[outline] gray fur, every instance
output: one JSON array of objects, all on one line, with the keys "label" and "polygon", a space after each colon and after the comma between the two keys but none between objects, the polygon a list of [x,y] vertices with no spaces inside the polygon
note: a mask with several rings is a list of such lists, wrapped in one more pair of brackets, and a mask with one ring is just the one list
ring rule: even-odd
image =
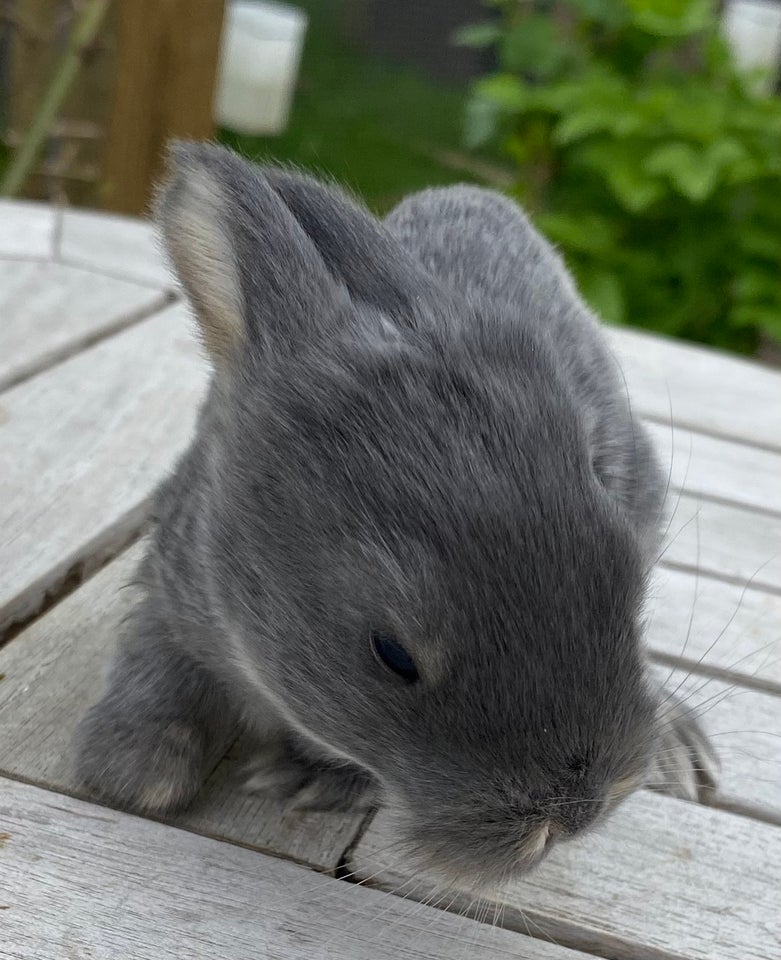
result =
[{"label": "gray fur", "polygon": [[[644,779],[658,735],[679,744],[677,777],[695,770],[704,747],[684,710],[661,724],[662,696],[651,686],[642,656],[640,619],[647,575],[657,549],[663,483],[646,434],[633,418],[620,373],[557,255],[513,203],[492,192],[467,186],[427,191],[405,200],[382,225],[337,189],[286,169],[255,167],[216,146],[178,146],[171,178],[158,206],[169,250],[197,311],[216,371],[192,446],[158,494],[154,531],[140,574],[146,596],[124,635],[106,694],[82,722],[77,764],[85,784],[112,803],[162,813],[191,801],[204,771],[243,724],[266,739],[250,781],[291,800],[334,808],[384,801],[395,814],[401,839],[428,866],[470,883],[495,880],[540,859],[544,837],[577,835]],[[406,685],[376,661],[368,643],[371,628],[395,633],[418,663],[420,682]],[[233,291],[224,311],[213,309],[226,285]]]}]

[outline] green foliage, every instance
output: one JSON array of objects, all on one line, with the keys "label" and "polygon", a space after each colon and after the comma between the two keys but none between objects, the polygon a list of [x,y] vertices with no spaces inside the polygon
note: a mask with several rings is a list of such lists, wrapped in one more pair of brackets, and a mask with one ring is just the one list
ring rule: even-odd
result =
[{"label": "green foliage", "polygon": [[753,78],[738,73],[719,34],[717,0],[574,0],[532,3],[525,0],[489,0],[498,11],[494,20],[462,30],[457,41],[496,49],[497,71],[475,84],[467,107],[466,140],[472,147],[499,144],[519,171],[513,191],[566,257],[591,305],[606,318],[750,353],[763,333],[781,341],[781,101],[756,94]]}]

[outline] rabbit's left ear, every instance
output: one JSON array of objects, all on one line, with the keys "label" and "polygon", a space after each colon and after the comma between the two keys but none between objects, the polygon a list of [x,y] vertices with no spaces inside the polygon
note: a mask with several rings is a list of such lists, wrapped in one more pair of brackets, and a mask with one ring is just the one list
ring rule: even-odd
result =
[{"label": "rabbit's left ear", "polygon": [[332,274],[347,290],[353,300],[364,302],[378,308],[401,325],[415,327],[420,321],[431,322],[440,313],[447,314],[452,294],[444,285],[423,267],[385,226],[338,187],[321,182],[308,175],[276,167],[264,168],[264,174],[312,242]]},{"label": "rabbit's left ear", "polygon": [[350,301],[343,286],[334,279],[312,241],[259,168],[223,148],[202,144],[174,144],[169,153],[169,179],[159,191],[156,210],[168,253],[194,307],[206,347],[217,369],[231,368],[249,348],[255,356],[269,357],[279,352],[288,352],[310,337],[327,335],[331,325],[340,322]]}]

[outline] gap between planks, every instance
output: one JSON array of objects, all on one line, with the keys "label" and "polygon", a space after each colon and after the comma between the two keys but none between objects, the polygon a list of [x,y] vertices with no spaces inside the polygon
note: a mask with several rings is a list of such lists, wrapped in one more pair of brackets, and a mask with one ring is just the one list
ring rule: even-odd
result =
[{"label": "gap between planks", "polygon": [[[781,829],[764,823],[643,791],[634,795],[618,809],[598,835],[558,845],[534,871],[491,894],[487,901],[497,909],[503,926],[616,960],[767,960],[775,955],[781,934],[776,906],[778,886],[781,882]],[[412,879],[402,865],[387,863],[387,845],[394,834],[387,815],[380,812],[352,852],[348,867],[380,889],[407,890]],[[417,874],[409,898],[422,901],[437,887],[424,874]],[[446,906],[456,912],[469,907],[467,897]]]},{"label": "gap between planks", "polygon": [[[0,787],[5,781],[33,788],[56,798],[65,798],[96,808],[92,820],[108,822],[117,815],[133,817],[198,837],[211,840],[299,866],[317,874],[349,882],[345,865],[351,853],[369,828],[377,812],[373,809],[354,816],[344,815],[343,819],[350,822],[349,833],[339,833],[339,842],[344,847],[336,846],[332,863],[319,863],[296,851],[290,852],[269,842],[258,842],[233,834],[219,832],[219,826],[207,818],[191,817],[189,810],[170,817],[157,816],[151,813],[134,814],[109,805],[94,797],[86,795],[73,786],[49,782],[20,774],[12,770],[0,768]],[[225,762],[225,758],[221,758],[204,782],[203,791],[209,791],[209,783],[220,764]],[[194,810],[204,806],[202,796],[193,801]],[[64,809],[51,804],[51,809]],[[321,816],[314,812],[313,817]]]},{"label": "gap between planks", "polygon": [[93,805],[62,796],[56,805],[35,787],[9,782],[0,814],[0,829],[4,838],[2,888],[3,936],[0,951],[11,950],[14,960],[38,960],[42,956],[89,956],[99,960],[132,955],[135,960],[177,960],[184,955],[199,960],[230,956],[234,960],[250,960],[269,955],[284,960],[364,960],[368,955],[377,960],[447,960],[468,951],[473,960],[493,960],[522,956],[530,960],[589,960],[583,955],[509,931],[494,929],[430,908],[410,907],[401,899],[318,874],[282,860],[121,813],[100,816]]},{"label": "gap between planks", "polygon": [[5,391],[47,372],[78,354],[98,345],[113,336],[135,325],[151,318],[173,304],[177,298],[173,293],[161,291],[159,297],[151,306],[130,312],[118,318],[100,329],[68,342],[58,349],[54,349],[39,358],[17,368],[5,378],[0,377],[0,394]]}]

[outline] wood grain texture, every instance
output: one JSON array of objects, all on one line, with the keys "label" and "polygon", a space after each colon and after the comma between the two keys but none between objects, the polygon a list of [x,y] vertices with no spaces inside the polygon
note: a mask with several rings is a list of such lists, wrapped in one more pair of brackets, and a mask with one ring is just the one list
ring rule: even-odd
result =
[{"label": "wood grain texture", "polygon": [[191,334],[185,308],[177,304],[2,394],[3,421],[0,425],[0,474],[2,486],[0,501],[0,629],[39,609],[46,594],[58,588],[67,577],[87,572],[118,548],[144,520],[152,492],[188,442],[206,379],[206,368]]},{"label": "wood grain texture", "polygon": [[708,348],[624,328],[607,328],[608,338],[626,378],[629,393],[635,410],[664,424],[672,422],[679,428],[698,430],[777,450],[781,449],[781,373],[740,358]]},{"label": "wood grain texture", "polygon": [[2,199],[0,203],[0,257],[23,258],[23,257],[44,258],[52,257],[54,250],[55,225],[57,215],[54,207],[26,201],[13,201]]},{"label": "wood grain texture", "polygon": [[741,585],[749,583],[756,588],[781,592],[781,517],[769,516],[741,508],[700,499],[685,493],[674,496],[668,530],[660,557],[661,565],[700,570],[703,574],[731,580]]},{"label": "wood grain texture", "polygon": [[52,262],[20,262],[0,260],[0,313],[4,319],[0,327],[0,390],[81,349],[95,339],[106,335],[163,306],[166,294],[151,288]]},{"label": "wood grain texture", "polygon": [[529,960],[588,960],[582,954],[391,897],[383,893],[325,877],[291,863],[7,780],[0,785],[0,907],[0,956],[9,960],[66,960],[217,960],[338,960],[451,960],[469,955],[472,960],[500,960],[511,957]]},{"label": "wood grain texture", "polygon": [[[71,741],[75,727],[85,710],[97,699],[122,620],[136,599],[131,583],[142,549],[140,544],[126,552],[0,650],[0,755],[0,771],[62,792],[76,792],[72,763]],[[360,825],[361,817],[293,813],[267,799],[242,793],[240,770],[250,742],[238,744],[212,774],[192,809],[174,819],[177,824],[198,832],[232,840],[328,869],[334,867]]]},{"label": "wood grain texture", "polygon": [[154,226],[148,221],[111,214],[69,209],[62,213],[61,232],[55,255],[64,262],[87,267],[94,270],[162,289],[175,289],[176,285],[159,246]]},{"label": "wood grain texture", "polygon": [[760,590],[746,589],[685,571],[657,568],[652,579],[646,614],[648,646],[652,655],[669,663],[673,662],[772,692],[781,693],[781,596]]},{"label": "wood grain texture", "polygon": [[781,453],[730,441],[662,424],[648,423],[647,427],[656,446],[664,472],[669,478],[670,491],[684,490],[691,494],[781,515]]},{"label": "wood grain texture", "polygon": [[[720,811],[643,791],[630,798],[597,834],[557,847],[537,869],[496,897],[505,926],[522,932],[530,929],[562,944],[620,960],[765,960],[777,956],[781,933],[778,892],[781,881],[781,828]],[[381,815],[353,851],[350,865],[361,876],[378,875],[373,879],[392,889],[407,879],[400,871],[386,869],[393,834]],[[423,882],[413,891],[416,897],[424,897],[431,887]],[[460,910],[464,902],[456,900],[451,909]]]}]

